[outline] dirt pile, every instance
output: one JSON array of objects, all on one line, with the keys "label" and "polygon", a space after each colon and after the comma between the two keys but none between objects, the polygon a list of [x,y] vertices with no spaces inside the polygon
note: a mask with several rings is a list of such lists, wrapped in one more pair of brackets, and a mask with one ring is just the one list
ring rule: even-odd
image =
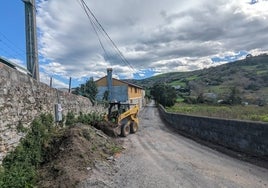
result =
[{"label": "dirt pile", "polygon": [[98,129],[103,131],[103,132],[111,137],[116,137],[120,135],[121,133],[120,125],[119,127],[117,124],[107,121],[102,121],[100,122],[99,122],[95,124],[94,123],[94,127]]},{"label": "dirt pile", "polygon": [[75,126],[65,129],[58,133],[46,147],[46,160],[41,166],[39,171],[40,173],[40,179],[38,187],[76,187],[81,182],[85,181],[90,178],[92,174],[99,170],[103,167],[108,168],[112,165],[114,157],[123,150],[120,143],[114,139],[106,135],[101,131],[93,127],[80,124],[76,124]]}]

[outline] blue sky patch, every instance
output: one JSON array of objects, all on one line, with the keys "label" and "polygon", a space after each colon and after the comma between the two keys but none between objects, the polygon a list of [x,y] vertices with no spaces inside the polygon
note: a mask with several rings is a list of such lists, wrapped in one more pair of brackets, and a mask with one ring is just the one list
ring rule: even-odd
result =
[{"label": "blue sky patch", "polygon": [[213,57],[210,59],[214,62],[212,63],[225,62],[232,62],[245,57],[248,53],[247,51],[239,51],[237,54],[233,55],[226,56],[222,57]]}]

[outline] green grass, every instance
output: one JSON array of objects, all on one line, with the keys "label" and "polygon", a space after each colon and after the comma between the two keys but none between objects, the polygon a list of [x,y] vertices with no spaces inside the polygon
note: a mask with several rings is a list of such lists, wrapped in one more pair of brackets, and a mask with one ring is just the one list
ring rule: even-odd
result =
[{"label": "green grass", "polygon": [[191,76],[186,78],[188,81],[192,81],[197,79],[199,77],[196,75]]},{"label": "green grass", "polygon": [[177,86],[186,87],[186,83],[178,80],[176,81],[174,81],[169,84],[169,85],[173,86]]},{"label": "green grass", "polygon": [[252,105],[246,106],[236,105],[238,106],[223,106],[200,104],[197,105],[193,104],[178,103],[172,107],[167,108],[167,111],[170,112],[177,113],[181,113],[191,115],[203,116],[214,117],[230,119],[249,120],[253,121],[257,121],[268,122],[268,106],[261,107]]},{"label": "green grass", "polygon": [[257,75],[264,75],[268,73],[268,71],[266,70],[259,70],[261,71],[257,71]]},{"label": "green grass", "polygon": [[184,100],[184,98],[180,97],[179,96],[176,100],[177,103],[185,101]]},{"label": "green grass", "polygon": [[256,70],[257,65],[245,65],[247,66],[243,65],[245,66],[241,66],[241,68],[247,71],[252,71]]},{"label": "green grass", "polygon": [[209,86],[206,92],[211,92],[219,94],[229,93],[230,92],[230,88],[224,85],[218,85],[216,86]]}]

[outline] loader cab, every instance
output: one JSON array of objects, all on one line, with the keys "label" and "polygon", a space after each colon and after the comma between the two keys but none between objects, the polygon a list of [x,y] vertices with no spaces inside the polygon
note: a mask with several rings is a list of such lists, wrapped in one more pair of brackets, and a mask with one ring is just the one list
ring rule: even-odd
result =
[{"label": "loader cab", "polygon": [[110,122],[116,135],[120,135],[124,137],[131,133],[136,133],[138,129],[138,123],[139,125],[138,116],[139,109],[138,105],[133,106],[135,107],[130,107],[131,104],[127,103],[115,102],[110,102],[109,104],[108,113],[105,117],[106,120]]},{"label": "loader cab", "polygon": [[121,103],[120,101],[118,102],[111,102],[109,103],[108,114],[108,120],[112,122],[116,122],[120,114],[124,113],[125,112],[130,109],[130,104],[126,103]]}]

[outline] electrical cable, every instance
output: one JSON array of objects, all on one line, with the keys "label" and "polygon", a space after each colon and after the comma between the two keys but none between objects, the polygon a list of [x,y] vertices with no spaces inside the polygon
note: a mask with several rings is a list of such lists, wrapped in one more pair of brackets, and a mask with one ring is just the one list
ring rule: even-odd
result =
[{"label": "electrical cable", "polygon": [[[10,40],[1,33],[0,34],[4,37],[1,39],[0,37],[0,43],[4,44],[2,45],[9,49],[9,51],[13,52],[11,53],[13,54],[9,53],[10,56],[14,57],[18,57],[23,59],[24,57],[24,53],[18,51],[17,49],[20,49],[14,45]],[[4,38],[5,40],[5,41],[3,40]],[[10,43],[7,43],[8,42]],[[13,45],[10,45],[11,44]]]},{"label": "electrical cable", "polygon": [[81,8],[82,7],[87,16],[90,21],[92,27],[95,33],[96,34],[101,47],[102,48],[104,52],[106,57],[108,58],[108,53],[105,49],[103,44],[97,31],[93,22],[93,21],[90,16],[86,10],[85,6],[82,2],[81,4]]},{"label": "electrical cable", "polygon": [[[126,59],[123,55],[122,53],[118,48],[114,42],[110,37],[103,27],[93,13],[89,8],[87,5],[88,4],[85,4],[87,8],[90,13],[93,17],[94,19],[100,27],[104,33],[108,38],[113,45],[116,50],[117,50],[119,54],[122,58],[123,61],[127,64],[133,69],[134,69],[131,65]],[[80,0],[83,1],[85,3],[84,0]]]},{"label": "electrical cable", "polygon": [[14,47],[18,49],[19,52],[20,50],[20,53],[25,54],[26,51],[18,47],[10,40],[1,32],[0,31],[0,36],[1,34],[3,38],[4,36],[5,40],[6,40]]},{"label": "electrical cable", "polygon": [[119,49],[111,38],[100,23],[96,17],[87,5],[84,0],[80,0],[81,4],[83,4],[84,10],[87,11],[88,11],[86,14],[89,16],[89,15],[88,12],[89,12],[90,14],[94,20],[95,21],[94,23],[90,17],[91,23],[93,23],[97,24],[98,27],[97,28],[101,29],[101,30],[104,34],[109,40],[113,46],[114,48],[117,52],[122,62],[126,64],[128,67],[134,71],[137,71],[134,68],[127,60]]},{"label": "electrical cable", "polygon": [[[99,34],[100,33],[101,34],[103,35],[103,33],[102,33],[100,28],[98,26],[90,16],[87,11],[85,6],[82,2],[78,0],[78,2],[80,5],[82,9],[83,9],[87,16],[90,21],[92,27],[95,33],[96,34],[101,47],[104,52],[104,58],[109,59],[109,57],[112,57],[111,53],[104,48],[104,46],[103,42],[102,42]],[[114,73],[117,74],[116,72],[118,71],[114,70]],[[105,37],[104,38],[108,41]],[[99,33],[97,32],[99,31]]]}]

